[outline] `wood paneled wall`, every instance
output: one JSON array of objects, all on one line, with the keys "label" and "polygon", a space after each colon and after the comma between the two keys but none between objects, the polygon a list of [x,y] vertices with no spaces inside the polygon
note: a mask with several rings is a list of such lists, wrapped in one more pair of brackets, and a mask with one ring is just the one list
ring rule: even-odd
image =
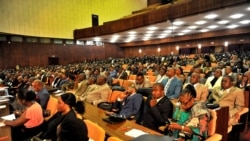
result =
[{"label": "wood paneled wall", "polygon": [[[199,50],[198,48],[198,44],[201,44],[202,48],[207,47],[219,47],[223,49],[221,50],[227,51],[226,47],[224,47],[224,44],[226,40],[229,44],[229,46],[233,45],[242,46],[247,51],[250,46],[250,33],[246,33],[248,34],[233,35],[229,36],[219,37],[200,39],[195,39],[184,41],[173,42],[167,43],[163,43],[148,45],[143,45],[145,46],[140,45],[131,47],[121,47],[125,49],[124,50],[125,56],[133,56],[131,57],[147,55],[149,56],[154,55],[168,55],[172,53],[174,54],[178,54],[179,52],[180,51],[176,49],[176,46],[179,46],[179,49],[186,48],[197,48],[197,53],[202,53],[200,48]],[[161,52],[158,52],[158,48],[160,48]],[[139,49],[143,50],[141,51],[143,52],[139,53]],[[242,47],[241,50],[243,50]]]},{"label": "wood paneled wall", "polygon": [[48,57],[50,57],[54,56],[59,58],[59,64],[65,64],[78,62],[86,60],[101,59],[107,58],[110,57],[120,57],[124,56],[123,49],[118,47],[114,44],[104,44],[104,46],[95,46],[71,45],[55,44],[33,43],[27,43],[11,42],[9,45],[8,42],[0,42],[0,69],[8,68],[12,68],[18,65],[22,67],[23,66],[44,66],[48,65]]}]

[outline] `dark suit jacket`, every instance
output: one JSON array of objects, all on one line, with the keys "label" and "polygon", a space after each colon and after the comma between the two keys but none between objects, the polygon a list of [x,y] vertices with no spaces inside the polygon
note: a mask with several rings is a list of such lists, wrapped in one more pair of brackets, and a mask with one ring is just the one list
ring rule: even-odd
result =
[{"label": "dark suit jacket", "polygon": [[[136,116],[137,113],[140,112],[142,103],[143,102],[143,98],[141,94],[135,94],[133,95],[128,97],[123,101],[116,101],[114,104],[114,108],[119,109],[119,113],[117,114],[119,114],[126,117],[126,118],[130,118],[132,116]],[[123,104],[124,101],[124,106]]]},{"label": "dark suit jacket", "polygon": [[160,126],[166,125],[167,119],[172,117],[173,107],[173,106],[170,100],[165,96],[153,107],[150,106],[150,101],[152,98],[151,94],[147,99],[145,103],[144,113],[143,118],[144,118],[142,124],[142,125],[147,127],[153,130],[160,132],[158,129],[159,125]]},{"label": "dark suit jacket", "polygon": [[[170,84],[165,94],[168,98],[173,99],[178,98],[182,89],[182,84],[181,80],[177,79],[179,78],[174,77],[170,83]],[[165,89],[165,86],[167,83],[169,79],[170,78],[165,78],[167,79],[163,79],[161,83],[162,83],[164,87]]]}]

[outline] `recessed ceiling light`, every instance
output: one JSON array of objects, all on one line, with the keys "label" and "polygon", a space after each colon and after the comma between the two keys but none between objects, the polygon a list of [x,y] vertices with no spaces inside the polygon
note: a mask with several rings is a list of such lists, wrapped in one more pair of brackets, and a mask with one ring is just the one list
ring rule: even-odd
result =
[{"label": "recessed ceiling light", "polygon": [[250,11],[250,7],[248,7],[247,10]]},{"label": "recessed ceiling light", "polygon": [[222,20],[217,23],[219,24],[226,24],[230,22],[227,20]]},{"label": "recessed ceiling light", "polygon": [[218,27],[217,25],[212,25],[207,27],[210,29],[214,29]]},{"label": "recessed ceiling light", "polygon": [[128,32],[128,34],[132,34],[130,35],[135,34],[138,32],[132,31]]},{"label": "recessed ceiling light", "polygon": [[207,19],[213,19],[219,16],[216,14],[210,14],[204,17]]},{"label": "recessed ceiling light", "polygon": [[173,31],[169,30],[165,30],[162,32],[167,33],[171,33]]},{"label": "recessed ceiling light", "polygon": [[199,31],[201,32],[208,32],[210,30],[206,29],[202,29],[202,30]]},{"label": "recessed ceiling light", "polygon": [[244,21],[240,21],[239,23],[244,24],[249,24],[250,22],[250,20],[242,20]]},{"label": "recessed ceiling light", "polygon": [[227,28],[228,28],[232,29],[237,27],[239,26],[234,24],[232,25],[227,26]]},{"label": "recessed ceiling light", "polygon": [[119,38],[121,36],[119,35],[113,35],[110,41],[112,43],[116,42]]},{"label": "recessed ceiling light", "polygon": [[150,34],[156,32],[152,30],[148,30],[150,31],[146,31],[146,33]]},{"label": "recessed ceiling light", "polygon": [[202,25],[206,23],[206,21],[199,21],[195,22],[195,24]]},{"label": "recessed ceiling light", "polygon": [[192,30],[185,29],[187,30],[182,30],[181,32],[187,33],[191,31]]},{"label": "recessed ceiling light", "polygon": [[146,41],[149,40],[149,37],[144,37],[142,40]]},{"label": "recessed ceiling light", "polygon": [[130,42],[136,38],[134,37],[129,37],[129,38],[124,41],[126,42]]},{"label": "recessed ceiling light", "polygon": [[100,37],[96,37],[95,36],[94,41],[101,41],[101,38]]},{"label": "recessed ceiling light", "polygon": [[185,34],[183,33],[178,33],[177,35],[181,36]]},{"label": "recessed ceiling light", "polygon": [[147,28],[149,30],[154,30],[158,29],[158,27],[152,26]]},{"label": "recessed ceiling light", "polygon": [[167,36],[158,36],[158,38],[165,38]]},{"label": "recessed ceiling light", "polygon": [[136,37],[138,35],[134,34],[131,34],[127,36],[131,37]]},{"label": "recessed ceiling light", "polygon": [[187,28],[192,29],[196,29],[198,27],[196,26],[190,26]]},{"label": "recessed ceiling light", "polygon": [[143,36],[148,37],[152,36],[152,34],[146,34]]},{"label": "recessed ceiling light", "polygon": [[179,28],[176,26],[171,26],[167,28],[173,30]]},{"label": "recessed ceiling light", "polygon": [[182,21],[176,21],[172,23],[174,24],[172,25],[181,25],[185,23]]},{"label": "recessed ceiling light", "polygon": [[244,14],[238,13],[236,14],[234,14],[230,16],[230,18],[235,19],[236,19],[240,18],[244,16]]}]

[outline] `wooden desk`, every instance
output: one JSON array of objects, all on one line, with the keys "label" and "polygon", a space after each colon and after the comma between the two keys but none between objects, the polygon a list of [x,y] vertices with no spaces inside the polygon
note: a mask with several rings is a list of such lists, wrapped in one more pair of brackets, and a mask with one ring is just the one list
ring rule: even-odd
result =
[{"label": "wooden desk", "polygon": [[137,129],[141,130],[150,134],[163,135],[159,133],[150,129],[135,123],[134,121],[127,120],[123,122],[116,124],[110,124],[102,120],[102,118],[106,117],[105,112],[105,111],[95,106],[88,103],[85,103],[86,113],[85,111],[84,118],[85,118],[90,120],[96,123],[104,129],[107,135],[112,136],[114,136],[126,141],[132,139],[132,137],[126,136],[125,133],[131,129]]},{"label": "wooden desk", "polygon": [[216,110],[217,116],[216,126],[216,130],[215,132],[222,135],[222,140],[220,141],[227,141],[228,139],[228,132],[227,134],[228,129],[229,113],[229,107],[222,107],[218,110]]},{"label": "wooden desk", "polygon": [[[11,127],[9,126],[3,126],[5,127],[0,127],[0,139],[2,137],[6,137],[7,135],[8,138],[2,141],[11,141]],[[0,117],[3,116],[11,114],[9,112],[9,103],[7,102],[1,102],[0,104],[1,106],[4,105],[7,107],[3,109],[0,109]]]}]

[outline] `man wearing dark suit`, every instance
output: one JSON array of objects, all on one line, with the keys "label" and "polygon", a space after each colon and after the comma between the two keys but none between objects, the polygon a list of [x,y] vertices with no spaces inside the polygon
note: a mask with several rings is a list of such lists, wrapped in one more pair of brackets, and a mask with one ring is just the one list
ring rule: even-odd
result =
[{"label": "man wearing dark suit", "polygon": [[[143,98],[141,94],[136,93],[136,89],[134,84],[131,84],[125,92],[120,95],[114,104],[112,110],[112,112],[107,112],[108,114],[112,114],[116,113],[122,117],[125,118],[131,118],[132,116],[141,116],[139,115],[138,115],[141,109],[142,101],[143,103]],[[134,117],[136,118],[138,117]]]},{"label": "man wearing dark suit", "polygon": [[142,121],[142,125],[156,131],[160,132],[160,130],[158,128],[161,126],[166,125],[167,119],[170,118],[171,118],[172,114],[173,106],[171,102],[168,98],[168,97],[164,95],[164,88],[162,84],[160,83],[155,83],[152,88],[152,95],[148,97],[145,103],[144,113]]},{"label": "man wearing dark suit", "polygon": [[182,83],[180,79],[179,81],[179,79],[175,77],[175,69],[173,68],[168,68],[167,73],[166,71],[166,75],[169,77],[165,79],[163,79],[161,83],[163,84],[164,88],[164,92],[166,96],[170,99],[176,99],[178,98],[180,93],[182,89]]}]

